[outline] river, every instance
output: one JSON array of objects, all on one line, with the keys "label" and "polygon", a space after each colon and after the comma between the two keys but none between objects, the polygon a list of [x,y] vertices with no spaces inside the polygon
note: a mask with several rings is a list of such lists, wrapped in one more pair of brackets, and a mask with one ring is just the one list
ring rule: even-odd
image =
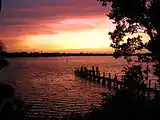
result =
[{"label": "river", "polygon": [[122,67],[127,64],[123,59],[114,60],[114,58],[106,56],[79,56],[77,57],[63,57],[41,58],[21,58],[9,59],[10,65],[1,71],[0,76],[0,81],[13,85],[16,90],[16,94],[22,98],[25,102],[32,103],[33,107],[30,114],[31,116],[40,117],[49,116],[53,118],[59,118],[66,115],[70,114],[73,112],[79,112],[84,113],[90,111],[91,105],[100,106],[101,102],[101,92],[110,92],[108,89],[98,84],[93,83],[85,80],[82,80],[74,75],[74,68],[83,65],[90,67],[94,65],[99,67],[100,71],[113,74],[117,73],[119,76],[121,73]]}]

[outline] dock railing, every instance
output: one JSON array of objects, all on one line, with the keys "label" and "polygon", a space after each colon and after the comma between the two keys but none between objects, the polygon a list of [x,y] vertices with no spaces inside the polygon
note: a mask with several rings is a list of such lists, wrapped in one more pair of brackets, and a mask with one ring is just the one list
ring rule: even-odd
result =
[{"label": "dock railing", "polygon": [[[123,89],[127,89],[128,86],[126,85],[124,81],[126,81],[123,79],[127,79],[122,75],[120,78],[122,79],[118,79],[117,74],[111,75],[111,73],[100,72],[98,67],[96,67],[92,66],[91,69],[86,68],[88,67],[82,66],[79,68],[75,68],[75,75],[86,80],[94,81],[95,82],[104,86],[105,86],[110,89],[116,90]],[[156,96],[160,93],[160,90],[157,89],[157,85],[155,82],[154,87],[155,88],[151,87],[151,80],[149,80],[148,83],[138,84],[137,87],[137,99],[139,95],[140,96],[145,98],[143,99],[147,99],[149,100]]]}]

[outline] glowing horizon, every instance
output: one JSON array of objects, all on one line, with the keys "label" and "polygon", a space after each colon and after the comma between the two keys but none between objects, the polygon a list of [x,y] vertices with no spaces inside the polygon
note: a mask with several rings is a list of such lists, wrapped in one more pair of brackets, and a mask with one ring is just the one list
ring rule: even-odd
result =
[{"label": "glowing horizon", "polygon": [[2,40],[7,47],[7,51],[12,52],[26,51],[27,52],[34,52],[34,51],[38,52],[42,51],[47,52],[68,52],[66,51],[73,52],[110,52],[114,50],[110,47],[111,41],[108,34],[109,31],[113,31],[115,27],[105,14],[107,12],[111,9],[106,7],[106,9],[102,8],[99,2],[90,0],[86,1],[86,0],[79,1],[71,0],[61,1],[63,0],[56,0],[52,1],[48,0],[36,0],[32,1],[32,5],[28,0],[13,0],[15,1],[5,0],[3,8],[2,13],[0,17],[0,40]]},{"label": "glowing horizon", "polygon": [[20,1],[22,0],[9,1],[11,0],[5,0],[0,21],[0,38],[4,43],[6,45],[7,51],[12,52],[26,51],[27,52],[35,51],[54,52],[104,52],[113,50],[109,47],[111,42],[109,39],[108,32],[113,29],[114,25],[112,23],[104,14],[109,10],[102,8],[99,2],[90,0],[86,1],[84,0],[80,1],[68,0],[65,1],[59,0],[52,1],[48,0],[42,1],[44,0],[38,0],[32,1],[32,4],[26,0]]},{"label": "glowing horizon", "polygon": [[[106,48],[107,49],[110,44],[110,43],[109,39],[107,42],[108,35],[105,33],[109,32],[105,29],[88,29],[90,30],[73,31],[58,33],[54,35],[50,34],[40,35],[35,35],[26,37],[25,42],[26,40],[25,45],[28,46],[32,46],[31,49],[37,48],[39,46],[41,49],[38,50],[45,51],[52,51],[56,50],[56,51],[72,49],[82,49],[80,50],[87,49],[102,49]],[[43,41],[44,40],[46,41]]]}]

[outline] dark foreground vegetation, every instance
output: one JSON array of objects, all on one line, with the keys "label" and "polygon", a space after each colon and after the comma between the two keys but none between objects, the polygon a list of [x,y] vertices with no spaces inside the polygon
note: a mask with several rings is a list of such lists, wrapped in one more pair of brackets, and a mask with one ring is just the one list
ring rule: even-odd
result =
[{"label": "dark foreground vegetation", "polygon": [[0,83],[0,119],[3,120],[25,120],[27,119],[26,114],[29,109],[29,105],[23,102],[23,101],[19,96],[18,98],[15,94],[15,90],[12,86],[8,84]]},{"label": "dark foreground vegetation", "polygon": [[102,108],[100,109],[93,108],[91,112],[85,115],[77,115],[71,116],[68,118],[65,119],[76,120],[115,120],[122,120],[126,119],[131,120],[157,120],[155,119],[159,118],[160,108],[160,98],[158,97],[155,98],[149,101],[137,100],[134,98],[134,94],[129,90],[121,89],[116,92],[115,95],[103,94],[103,101]]}]

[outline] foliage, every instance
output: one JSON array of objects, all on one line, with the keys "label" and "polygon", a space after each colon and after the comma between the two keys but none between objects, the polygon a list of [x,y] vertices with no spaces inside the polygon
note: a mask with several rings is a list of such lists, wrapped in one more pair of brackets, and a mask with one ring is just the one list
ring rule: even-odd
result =
[{"label": "foliage", "polygon": [[5,50],[5,46],[3,42],[1,40],[0,43],[0,52],[4,51]]},{"label": "foliage", "polygon": [[[115,30],[111,32],[109,32],[110,37],[112,41],[111,47],[115,48],[114,57],[118,58],[122,56],[129,62],[132,60],[130,54],[135,53],[138,51],[146,50],[150,52],[152,54],[142,54],[144,55],[138,54],[137,59],[137,63],[139,63],[139,67],[133,66],[129,66],[127,70],[125,71],[126,77],[128,73],[133,72],[132,74],[134,74],[139,71],[139,75],[141,74],[141,82],[145,80],[148,80],[148,72],[155,71],[152,73],[158,77],[158,81],[160,81],[160,53],[159,55],[160,47],[160,15],[159,17],[160,11],[159,7],[160,5],[160,1],[158,0],[96,0],[101,2],[102,6],[105,7],[112,6],[112,10],[106,15],[111,19],[115,21],[112,23],[116,24],[116,26]],[[150,39],[146,40],[143,40],[142,38],[142,34],[144,35],[148,35]],[[129,78],[132,83],[132,77],[139,79],[138,76],[133,75]],[[140,67],[142,64],[147,68],[141,68],[141,73],[140,71]],[[149,68],[147,64],[152,63],[153,66]]]},{"label": "foliage", "polygon": [[134,98],[131,93],[130,90],[122,89],[118,91],[116,91],[115,95],[110,95],[106,93],[103,93],[103,98],[107,98],[103,101],[102,108],[100,109],[93,109],[92,112],[83,115],[79,114],[73,114],[69,117],[62,119],[65,120],[108,120],[122,120],[126,119],[131,120],[156,120],[158,116],[159,118],[160,104],[159,99],[156,99],[158,98],[148,101],[142,101],[134,99]]},{"label": "foliage", "polygon": [[0,119],[4,119],[7,120],[12,119],[16,120],[20,120],[24,119],[23,120],[27,118],[26,116],[26,112],[27,113],[29,109],[29,105],[28,105],[25,103],[24,102],[20,97],[15,96],[15,92],[14,88],[10,85],[8,84],[0,83]]},{"label": "foliage", "polygon": [[3,42],[0,41],[0,70],[5,67],[9,65],[9,62],[2,56],[2,52],[5,50],[5,46],[4,46]]},{"label": "foliage", "polygon": [[[159,59],[158,51],[159,49],[158,45],[160,44],[159,40],[160,24],[160,16],[159,18],[160,9],[159,11],[160,1],[158,0],[110,0],[99,0],[102,4],[102,6],[107,6],[111,4],[112,9],[110,13],[106,15],[111,19],[114,20],[114,24],[116,24],[116,29],[112,32],[109,33],[110,36],[112,40],[112,42],[111,47],[115,48],[115,52],[123,55],[130,54],[138,50],[143,49],[147,49],[155,55],[156,55],[157,59]],[[145,43],[142,42],[141,36],[130,38],[128,38],[126,42],[122,43],[124,40],[123,38],[127,35],[133,35],[134,33],[138,33],[141,32],[148,34],[150,36],[150,40]]]}]

